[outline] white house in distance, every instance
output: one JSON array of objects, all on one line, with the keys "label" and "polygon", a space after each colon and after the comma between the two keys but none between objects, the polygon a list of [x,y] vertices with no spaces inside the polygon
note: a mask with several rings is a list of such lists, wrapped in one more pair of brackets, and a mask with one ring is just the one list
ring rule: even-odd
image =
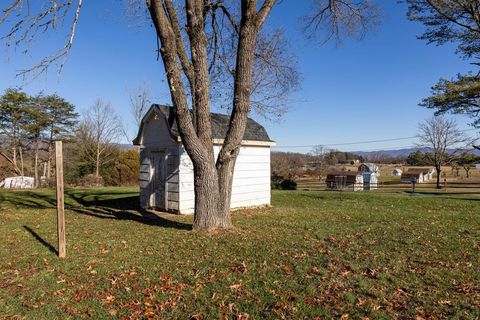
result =
[{"label": "white house in distance", "polygon": [[[133,141],[134,145],[140,146],[140,205],[144,208],[153,208],[164,211],[183,214],[190,214],[194,212],[194,185],[193,166],[191,160],[182,144],[175,118],[175,111],[173,107],[153,104],[142,120],[137,137]],[[270,205],[271,194],[270,179],[270,147],[276,144],[269,137],[265,129],[252,119],[248,119],[246,130],[234,171],[231,204],[231,208],[237,208]],[[229,116],[216,113],[212,113],[212,129],[215,157],[217,157],[225,136],[229,121]]]},{"label": "white house in distance", "polygon": [[433,168],[411,168],[401,174],[401,182],[406,183],[411,183],[414,178],[416,183],[425,183],[432,179],[433,178],[434,170]]},{"label": "white house in distance", "polygon": [[378,177],[380,174],[380,170],[379,168],[376,164],[372,163],[362,163],[358,168],[358,172],[359,172],[363,174],[363,178],[364,190],[376,190],[378,186]]},{"label": "white house in distance", "polygon": [[401,176],[402,174],[402,170],[398,168],[396,168],[392,170],[391,175],[394,176]]}]

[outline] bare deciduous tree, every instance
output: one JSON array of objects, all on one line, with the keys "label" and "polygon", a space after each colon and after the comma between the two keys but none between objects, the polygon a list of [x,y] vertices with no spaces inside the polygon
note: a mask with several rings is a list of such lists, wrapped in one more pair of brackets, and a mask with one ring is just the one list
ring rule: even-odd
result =
[{"label": "bare deciduous tree", "polygon": [[425,154],[430,163],[435,167],[436,173],[436,187],[440,189],[440,175],[442,171],[442,166],[449,164],[454,157],[460,150],[464,150],[470,141],[466,135],[460,130],[454,120],[447,119],[441,116],[435,116],[419,124],[418,133],[419,147],[429,147],[432,151]]},{"label": "bare deciduous tree", "polygon": [[333,39],[339,44],[344,37],[354,37],[361,39],[365,37],[369,30],[373,29],[376,25],[380,23],[381,17],[379,6],[370,0],[361,1],[355,0],[314,0],[312,9],[310,14],[306,17],[304,25],[304,31],[308,38],[316,38],[320,34],[322,38],[321,44],[324,44]]},{"label": "bare deciduous tree", "polygon": [[139,127],[142,119],[149,107],[151,103],[150,98],[150,86],[146,83],[142,84],[144,85],[138,87],[131,91],[130,96],[130,101],[129,101],[132,114],[135,120],[135,124]]},{"label": "bare deciduous tree", "polygon": [[327,149],[322,145],[317,145],[312,148],[310,154],[314,156],[314,163],[312,163],[314,170],[319,176],[320,180],[321,179],[325,172],[326,168],[326,159]]},{"label": "bare deciduous tree", "polygon": [[[22,131],[22,127],[24,123],[24,115],[29,99],[28,95],[16,89],[7,89],[4,94],[0,96],[0,133],[3,137],[1,142],[6,145],[5,147],[11,150],[11,153],[5,152],[0,153],[9,163],[11,163],[16,173],[22,175],[24,172],[23,163],[19,164],[17,157],[18,154],[21,160],[23,158],[21,142]],[[4,147],[1,144],[0,147]]]},{"label": "bare deciduous tree", "polygon": [[116,149],[111,146],[118,141],[122,135],[123,131],[122,124],[118,116],[110,104],[106,103],[99,99],[94,103],[90,108],[86,110],[79,125],[77,134],[78,144],[81,148],[84,156],[94,164],[95,171],[94,173],[96,178],[100,178],[100,170],[102,166],[112,161],[112,156]]},{"label": "bare deciduous tree", "polygon": [[[8,33],[4,37],[8,40],[7,44],[16,46],[23,44],[24,49],[23,53],[29,53],[31,42],[41,33],[45,33],[49,31],[64,31],[64,25],[65,21],[70,21],[67,39],[62,48],[48,56],[44,57],[38,64],[24,70],[20,71],[19,76],[35,78],[47,71],[52,64],[59,63],[59,72],[60,72],[68,56],[73,44],[80,13],[83,4],[83,0],[59,0],[32,2],[28,0],[12,0],[7,2],[6,7],[2,8],[0,12],[0,24],[11,21],[12,25]],[[72,8],[74,10],[73,17],[69,14]]]},{"label": "bare deciduous tree", "polygon": [[[276,53],[281,53],[280,46],[273,45],[262,36],[262,28],[272,9],[277,4],[277,0],[187,0],[183,2],[171,0],[145,0],[145,4],[158,37],[159,49],[166,75],[183,145],[192,161],[194,169],[195,208],[194,229],[211,229],[219,227],[231,227],[230,206],[233,171],[251,108],[256,96],[262,97],[258,84],[267,89],[265,98],[258,100],[261,107],[269,106],[275,97],[283,97],[289,82],[277,77],[284,68],[279,68],[277,61],[269,59]],[[340,40],[341,34],[358,35],[367,30],[376,14],[369,0],[314,0],[319,13],[312,17],[310,26],[316,31],[322,28],[327,28],[327,39],[334,37]],[[215,159],[213,149],[211,115],[211,102],[215,97],[215,84],[219,83],[214,76],[215,66],[223,65],[230,75],[227,85],[231,87],[229,98],[230,121],[225,138],[217,159]],[[58,0],[46,10],[42,10],[42,20],[56,21],[57,5],[70,3],[74,0]],[[82,0],[77,0],[78,4],[70,35],[70,40],[65,47],[67,51],[71,46]],[[59,55],[43,60],[36,69],[42,71],[45,64],[63,57],[61,50]],[[16,0],[3,11],[5,16],[15,9],[22,0]],[[260,62],[265,61],[268,68],[264,68]],[[24,28],[30,27],[22,22],[20,26]],[[265,80],[264,75],[275,76]],[[12,35],[18,34],[15,26]],[[34,22],[36,16],[28,15]],[[45,0],[41,3],[52,3]],[[33,23],[38,27],[41,23]],[[258,74],[263,70],[263,76]]]}]

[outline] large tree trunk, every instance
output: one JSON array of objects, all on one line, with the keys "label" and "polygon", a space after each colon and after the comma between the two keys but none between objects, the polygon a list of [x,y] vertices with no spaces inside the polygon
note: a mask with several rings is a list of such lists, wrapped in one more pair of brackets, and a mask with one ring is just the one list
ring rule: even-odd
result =
[{"label": "large tree trunk", "polygon": [[256,10],[255,5],[251,3],[251,7],[242,8],[242,19],[238,42],[238,46],[236,62],[237,66],[235,76],[233,108],[229,126],[224,143],[218,157],[216,165],[218,171],[220,196],[219,213],[220,215],[229,217],[234,167],[244,135],[250,108],[250,101],[255,43],[258,31],[258,27],[255,23],[255,16]]},{"label": "large tree trunk", "polygon": [[226,223],[227,227],[231,225],[230,211],[232,188],[233,178],[233,174],[235,163],[236,157],[231,159],[222,167],[218,169],[218,185],[219,191],[218,214]]},{"label": "large tree trunk", "polygon": [[207,230],[215,227],[228,226],[230,225],[230,221],[225,219],[225,217],[220,217],[217,213],[219,200],[218,177],[213,162],[202,164],[202,166],[194,169],[195,214],[193,228],[196,229],[202,229]]},{"label": "large tree trunk", "polygon": [[[166,1],[167,7],[163,7],[163,1],[157,0],[150,0],[147,4],[162,47],[160,51],[168,80],[172,101],[176,108],[176,115],[182,142],[193,163],[195,183],[195,198],[194,229],[211,229],[225,225],[224,219],[218,219],[218,177],[214,166],[213,147],[211,137],[211,126],[208,96],[208,75],[204,75],[206,65],[198,60],[205,59],[203,50],[193,52],[192,62],[196,62],[195,70],[199,72],[204,81],[197,85],[193,85],[192,91],[196,110],[197,126],[199,134],[193,124],[192,115],[187,102],[187,98],[177,56],[180,54],[183,66],[188,76],[200,76],[193,74],[193,66],[185,61],[186,54],[178,44],[182,41],[181,36],[175,33],[180,29],[171,26],[175,21],[170,13],[168,18],[166,10],[172,10],[171,1]],[[192,51],[199,46],[204,46],[205,42],[197,38],[203,36],[192,34],[198,31],[198,26],[191,23],[203,23],[190,15],[188,20],[190,26],[197,31],[191,30],[188,37],[193,38]],[[202,14],[203,7],[189,3],[190,9],[189,15]],[[193,79],[189,78],[191,83],[196,83]]]},{"label": "large tree trunk", "polygon": [[[230,209],[233,170],[247,123],[251,90],[255,40],[259,29],[276,0],[266,0],[257,15],[257,0],[243,0],[241,4],[242,18],[239,31],[233,107],[228,130],[216,164],[214,158],[210,112],[209,77],[205,30],[205,2],[201,0],[186,0],[187,31],[190,42],[191,63],[190,62],[181,36],[179,23],[171,0],[147,0],[147,5],[161,45],[160,51],[169,85],[172,101],[176,109],[177,121],[182,142],[194,166],[195,211],[193,229],[202,229],[227,228],[231,226]],[[193,119],[188,103],[182,75],[182,70],[189,82],[192,101]]]}]

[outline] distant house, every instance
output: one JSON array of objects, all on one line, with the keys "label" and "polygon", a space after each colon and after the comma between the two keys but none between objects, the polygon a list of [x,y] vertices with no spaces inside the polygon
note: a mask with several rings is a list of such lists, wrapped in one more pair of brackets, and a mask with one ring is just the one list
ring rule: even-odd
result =
[{"label": "distant house", "polygon": [[372,163],[363,163],[358,167],[358,171],[362,173],[363,175],[364,190],[373,190],[377,189],[378,183],[378,177],[380,174],[380,170],[378,166],[376,164]]},{"label": "distant house", "polygon": [[402,174],[402,170],[398,168],[396,168],[392,170],[391,175],[394,176],[401,176]]},{"label": "distant house", "polygon": [[367,172],[371,173],[375,173],[377,177],[380,176],[380,170],[379,166],[373,163],[363,163],[358,167],[358,171],[363,173]]},{"label": "distant house", "polygon": [[434,170],[431,168],[411,168],[401,174],[401,182],[406,183],[411,183],[414,178],[416,183],[424,183],[432,179],[433,177]]},{"label": "distant house", "polygon": [[347,171],[341,172],[332,172],[327,174],[326,181],[327,188],[331,190],[343,190],[356,191],[360,191],[364,190],[363,186],[364,184],[363,177],[364,177],[363,173],[359,172]]},{"label": "distant house", "polygon": [[[175,111],[172,107],[153,104],[142,120],[138,134],[132,143],[140,147],[140,205],[145,208],[155,208],[160,210],[184,214],[190,214],[194,212],[195,203],[193,165],[181,141],[175,115]],[[271,196],[270,188],[270,147],[275,144],[269,137],[264,127],[249,118],[233,174],[231,208],[269,205]],[[212,113],[212,132],[215,158],[218,154],[227,130],[230,117],[222,114]]]}]

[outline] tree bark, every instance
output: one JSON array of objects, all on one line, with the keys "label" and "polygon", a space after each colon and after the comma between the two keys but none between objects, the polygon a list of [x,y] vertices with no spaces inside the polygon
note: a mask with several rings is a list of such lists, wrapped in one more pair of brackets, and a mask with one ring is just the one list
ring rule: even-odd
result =
[{"label": "tree bark", "polygon": [[4,157],[9,163],[11,163],[16,174],[21,175],[22,175],[22,173],[20,169],[18,167],[13,161],[13,159],[9,158],[6,154],[0,151],[0,156]]},{"label": "tree bark", "polygon": [[100,147],[99,143],[97,143],[96,152],[96,165],[95,176],[98,180],[99,176],[100,159]]},{"label": "tree bark", "polygon": [[51,171],[52,146],[54,142],[53,141],[53,130],[51,130],[50,133],[50,138],[48,142],[47,159],[46,178],[46,182],[48,186],[50,185]]},{"label": "tree bark", "polygon": [[40,185],[38,167],[39,146],[39,145],[38,141],[35,141],[35,146],[34,165],[34,184],[35,188],[39,188]]},{"label": "tree bark", "polygon": [[220,196],[219,211],[219,215],[230,218],[230,210],[233,175],[234,168],[244,134],[248,119],[248,115],[250,108],[250,101],[255,43],[258,31],[258,27],[255,23],[255,8],[254,3],[250,3],[251,8],[246,4],[241,4],[246,7],[242,8],[242,18],[238,42],[235,79],[234,90],[233,108],[230,120],[229,128],[226,135],[224,143],[218,157],[216,165],[218,172]]},{"label": "tree bark", "polygon": [[14,167],[18,167],[17,164],[17,157],[16,155],[17,153],[15,144],[12,148],[12,159]]},{"label": "tree bark", "polygon": [[199,230],[208,230],[220,227],[229,227],[231,224],[230,220],[226,217],[218,215],[219,193],[218,176],[213,162],[202,164],[202,168],[194,168],[194,181],[195,203],[195,211],[193,228]]},{"label": "tree bark", "polygon": [[24,167],[23,154],[23,150],[20,146],[19,148],[19,152],[21,167],[20,166],[21,175],[24,176]]},{"label": "tree bark", "polygon": [[441,189],[440,183],[441,169],[441,168],[436,167],[436,171],[437,175],[436,180],[436,189]]},{"label": "tree bark", "polygon": [[[223,225],[222,219],[217,219],[218,205],[218,178],[214,166],[212,139],[200,139],[193,124],[192,117],[187,101],[187,97],[177,57],[179,50],[175,33],[162,1],[158,0],[147,1],[148,8],[162,46],[161,53],[173,103],[176,109],[176,116],[183,145],[191,159],[194,167],[195,211],[193,229],[212,229]],[[209,122],[205,118],[208,110],[208,120],[210,115],[205,100],[203,105],[197,103],[197,118],[201,118],[202,125],[208,126]],[[193,87],[192,91],[195,97],[195,104],[197,97],[202,98],[206,96],[204,90],[208,90],[208,82]],[[206,142],[211,148],[206,147],[202,142]],[[211,136],[211,127],[209,132],[203,133]],[[203,106],[202,111],[198,110],[198,106]],[[200,64],[196,66],[201,70]],[[194,11],[188,14],[195,14]],[[207,86],[202,88],[199,86]]]},{"label": "tree bark", "polygon": [[49,150],[48,161],[47,159],[46,170],[46,180],[48,185],[50,184],[51,172],[51,163],[50,152]]},{"label": "tree bark", "polygon": [[[160,51],[169,85],[172,101],[176,109],[176,116],[183,145],[193,164],[194,170],[195,208],[193,229],[210,229],[231,227],[230,208],[233,171],[247,123],[249,111],[256,36],[263,22],[276,0],[266,0],[258,12],[256,0],[242,0],[241,5],[242,17],[239,31],[234,91],[233,108],[228,129],[223,145],[216,162],[214,158],[210,108],[210,91],[208,65],[207,42],[205,34],[205,2],[201,0],[186,0],[187,30],[190,43],[191,64],[185,52],[176,15],[171,0],[147,0],[147,5],[161,45]],[[188,104],[182,76],[182,70],[189,81],[192,103],[193,116]]]}]

